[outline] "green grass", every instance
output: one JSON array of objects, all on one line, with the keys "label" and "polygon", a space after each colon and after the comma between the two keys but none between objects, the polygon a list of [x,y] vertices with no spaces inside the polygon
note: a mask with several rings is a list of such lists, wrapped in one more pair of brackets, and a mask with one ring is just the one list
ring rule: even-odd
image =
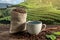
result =
[{"label": "green grass", "polygon": [[60,10],[57,10],[53,8],[48,8],[50,9],[46,8],[41,8],[37,9],[30,9],[28,12],[28,16],[27,20],[38,20],[44,22],[42,23],[51,24],[60,24]]},{"label": "green grass", "polygon": [[9,20],[10,21],[11,20],[11,16],[6,16],[8,17],[0,18],[0,20]]},{"label": "green grass", "polygon": [[[46,6],[46,7],[35,8],[31,9],[27,9],[27,13],[28,17],[27,15],[27,21],[31,20],[32,22],[32,20],[35,21],[33,20],[38,21],[36,20],[41,21],[44,23],[49,24],[60,24],[60,10],[56,10],[55,8],[49,7]],[[9,13],[11,12],[9,10],[11,9],[7,9],[4,11],[7,11],[3,13],[4,17],[2,18],[0,18],[0,20],[9,20],[10,22],[11,18],[11,17]],[[10,12],[7,12],[8,11]],[[6,15],[7,15],[7,16],[6,17]]]}]

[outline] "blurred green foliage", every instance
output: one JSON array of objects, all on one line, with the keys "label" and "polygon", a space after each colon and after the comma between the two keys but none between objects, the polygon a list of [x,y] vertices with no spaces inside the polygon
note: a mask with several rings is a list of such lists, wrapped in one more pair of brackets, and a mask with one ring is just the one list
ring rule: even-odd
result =
[{"label": "blurred green foliage", "polygon": [[[58,0],[37,0],[39,1],[35,0],[26,0],[26,1],[17,5],[14,5],[10,8],[8,8],[4,10],[0,10],[0,17],[2,14],[2,18],[0,18],[0,20],[12,20],[10,19],[11,17],[10,18],[11,9],[12,7],[21,6],[25,7],[27,11],[28,16],[27,17],[27,21],[30,20],[38,20],[44,22],[42,23],[51,24],[60,24],[60,10],[57,9],[60,7],[59,5],[60,1]],[[58,5],[57,6],[57,4],[58,4]]]}]

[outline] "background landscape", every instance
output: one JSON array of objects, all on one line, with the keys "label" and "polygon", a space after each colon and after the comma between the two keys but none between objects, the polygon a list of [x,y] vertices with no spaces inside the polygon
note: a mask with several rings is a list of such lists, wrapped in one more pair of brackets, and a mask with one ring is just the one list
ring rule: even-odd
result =
[{"label": "background landscape", "polygon": [[[0,3],[1,4],[0,7],[0,23],[6,23],[6,24],[10,23],[11,19],[11,18],[10,14],[12,9],[14,8],[12,7],[20,6],[24,6],[26,9],[28,16],[27,17],[27,21],[30,20],[38,20],[44,22],[42,23],[51,24],[60,24],[60,0],[26,0],[26,1],[16,5],[9,4],[5,3],[7,4]],[[3,6],[2,7],[4,8],[1,8],[1,6],[2,4]],[[4,5],[5,5],[5,6],[4,7]]]}]

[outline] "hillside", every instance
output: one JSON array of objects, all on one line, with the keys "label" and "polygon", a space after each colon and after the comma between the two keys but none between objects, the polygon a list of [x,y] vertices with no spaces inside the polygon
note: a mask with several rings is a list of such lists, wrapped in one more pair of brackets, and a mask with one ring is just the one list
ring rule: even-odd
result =
[{"label": "hillside", "polygon": [[[42,23],[51,24],[60,24],[60,10],[57,10],[60,8],[59,3],[60,5],[60,1],[58,0],[37,0],[39,1],[35,0],[28,0],[24,2],[20,4],[19,3],[18,6],[22,6],[26,7],[28,15],[27,17],[27,21],[30,20],[38,20],[44,22]],[[4,11],[6,12],[3,12],[3,16],[4,14],[3,18],[0,19],[1,20],[9,20],[10,22],[10,17],[11,19],[9,12],[10,14],[9,10],[12,10],[8,8]],[[16,7],[17,5],[13,5]],[[8,14],[8,15],[7,16],[7,14]]]},{"label": "hillside", "polygon": [[[24,1],[26,2],[19,4],[22,5],[28,8],[27,10],[28,14],[28,20],[39,20],[44,22],[42,23],[50,24],[54,24],[58,23],[59,25],[60,21],[60,10],[58,10],[59,8],[59,4],[57,3],[60,3],[60,1],[58,0],[37,0],[39,1],[35,0],[26,0],[28,1]],[[58,5],[57,6],[57,4],[58,4]]]},{"label": "hillside", "polygon": [[60,8],[59,3],[60,5],[60,0],[26,0],[25,2],[20,4],[21,5],[29,7],[35,6],[32,8],[37,7],[46,6],[46,5],[55,7],[56,8]]},{"label": "hillside", "polygon": [[0,3],[0,8],[8,8],[6,7],[12,6],[12,4],[6,3]]}]

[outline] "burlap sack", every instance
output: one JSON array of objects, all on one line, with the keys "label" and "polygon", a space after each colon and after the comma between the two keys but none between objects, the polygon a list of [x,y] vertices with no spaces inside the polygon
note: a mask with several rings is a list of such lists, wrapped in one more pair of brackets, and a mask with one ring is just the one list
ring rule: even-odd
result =
[{"label": "burlap sack", "polygon": [[26,30],[26,26],[25,26],[27,15],[26,10],[24,8],[18,7],[17,8],[12,10],[11,15],[11,22],[10,29],[10,33],[16,33],[17,32]]}]

